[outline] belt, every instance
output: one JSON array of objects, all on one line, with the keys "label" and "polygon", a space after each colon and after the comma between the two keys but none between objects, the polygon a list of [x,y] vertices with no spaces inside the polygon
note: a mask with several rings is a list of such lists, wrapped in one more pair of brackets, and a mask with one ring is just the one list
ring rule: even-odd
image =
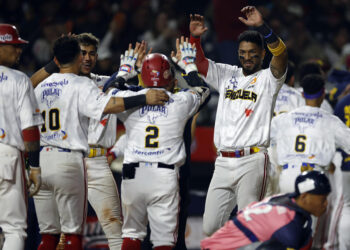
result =
[{"label": "belt", "polygon": [[50,151],[55,150],[59,152],[72,152],[72,150],[70,149],[63,148],[51,146],[40,146],[40,153],[44,148],[48,151]]},{"label": "belt", "polygon": [[175,165],[170,165],[162,163],[127,163],[129,164],[123,164],[123,167],[136,167],[134,168],[140,167],[141,164],[143,165],[141,166],[147,166],[149,164],[150,167],[153,164],[157,164],[158,169],[159,168],[162,168],[175,169]]},{"label": "belt", "polygon": [[107,154],[108,150],[106,148],[98,147],[90,147],[89,149],[89,153],[88,158],[92,158],[100,156],[105,156]]},{"label": "belt", "polygon": [[135,177],[135,168],[141,167],[140,166],[140,164],[143,166],[151,165],[150,166],[157,164],[158,169],[159,168],[162,168],[175,169],[175,166],[162,163],[127,163],[129,164],[123,164],[122,174],[123,180],[134,179]]},{"label": "belt", "polygon": [[245,149],[240,149],[233,151],[219,151],[219,155],[221,155],[223,157],[238,158],[244,156],[250,155],[256,153],[260,151],[260,148],[253,146],[255,147],[249,147]]},{"label": "belt", "polygon": [[[317,164],[307,163],[302,163],[301,168],[300,166],[301,172],[308,171],[310,171],[314,170],[314,169],[316,165]],[[289,165],[287,164],[285,164],[282,166],[283,170],[288,169]]]}]

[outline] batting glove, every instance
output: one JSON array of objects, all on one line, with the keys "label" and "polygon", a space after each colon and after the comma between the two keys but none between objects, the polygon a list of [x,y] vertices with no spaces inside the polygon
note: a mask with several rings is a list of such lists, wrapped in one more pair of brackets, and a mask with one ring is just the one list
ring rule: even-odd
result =
[{"label": "batting glove", "polygon": [[134,53],[133,49],[129,50],[126,50],[124,55],[122,54],[120,58],[121,58],[121,60],[120,67],[118,72],[117,77],[121,77],[125,79],[126,81],[131,78],[135,77],[137,75],[137,71],[135,69],[135,65],[138,57],[138,53]]},{"label": "batting glove", "polygon": [[[31,167],[30,165],[30,168],[28,180],[27,187],[28,185],[29,193],[30,197],[38,193],[39,190],[41,185],[41,168],[39,167]],[[33,183],[33,187],[32,185]]]},{"label": "batting glove", "polygon": [[207,87],[197,86],[199,87],[192,87],[191,89],[193,90],[200,96],[201,100],[201,104],[203,104],[209,96],[210,94],[210,89]]},{"label": "batting glove", "polygon": [[190,43],[186,42],[182,43],[184,44],[180,44],[181,59],[179,60],[178,61],[176,57],[172,57],[172,60],[181,68],[188,74],[193,71],[198,71],[197,67],[195,63],[196,57],[196,49],[193,49]]}]

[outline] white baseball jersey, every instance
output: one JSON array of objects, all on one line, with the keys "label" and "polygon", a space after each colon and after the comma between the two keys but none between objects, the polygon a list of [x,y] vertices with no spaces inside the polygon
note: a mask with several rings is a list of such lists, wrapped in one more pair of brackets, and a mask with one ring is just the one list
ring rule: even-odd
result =
[{"label": "white baseball jersey", "polygon": [[[89,125],[88,136],[88,145],[100,146],[105,148],[109,148],[113,146],[116,141],[116,133],[117,119],[117,115],[113,114],[105,114],[100,120],[90,119]],[[91,78],[97,86],[102,89],[105,82],[111,77],[107,76],[102,76],[91,73],[90,76]]]},{"label": "white baseball jersey", "polygon": [[287,85],[288,84],[283,84],[281,88],[278,93],[274,110],[274,116],[279,115],[279,114],[288,112],[298,107],[305,105],[305,100],[302,96],[300,92],[296,89]]},{"label": "white baseball jersey", "polygon": [[0,142],[17,148],[22,151],[25,150],[22,135],[22,130],[34,126],[42,124],[43,122],[35,97],[32,85],[29,78],[23,73],[4,66],[0,66],[0,108],[1,112],[0,117]]},{"label": "white baseball jersey", "polygon": [[336,148],[341,148],[348,153],[350,153],[350,130],[339,118],[320,108],[308,106],[302,106],[288,113],[285,113],[273,118],[271,128],[271,140],[276,143],[278,164],[283,165],[289,162],[304,162],[318,165],[319,166],[328,166],[331,162],[335,152]]},{"label": "white baseball jersey", "polygon": [[263,146],[267,147],[269,143],[270,123],[277,94],[285,79],[285,75],[277,80],[272,74],[270,68],[262,70],[248,76],[244,76],[241,68],[234,65],[220,64],[209,60],[209,66],[207,75],[205,79],[208,84],[218,91],[220,95],[217,110],[214,134],[214,141],[215,145],[218,150],[230,150],[239,149],[250,146]]},{"label": "white baseball jersey", "polygon": [[41,146],[49,145],[73,150],[88,151],[88,135],[89,117],[100,121],[103,111],[111,96],[108,96],[99,89],[91,79],[70,73],[61,74],[56,72],[38,85],[35,90],[35,94],[39,104],[40,109],[46,123],[41,128]]},{"label": "white baseball jersey", "polygon": [[[163,106],[151,106],[147,105],[137,109],[132,109],[117,116],[123,121],[126,128],[126,135],[128,139],[128,143],[125,149],[124,156],[124,163],[143,162],[159,162],[171,165],[173,164],[179,166],[183,164],[186,155],[185,150],[185,146],[183,140],[183,134],[185,125],[188,119],[194,115],[198,110],[201,100],[199,94],[191,90],[184,92],[179,92],[175,94],[168,92],[169,100],[167,104]],[[135,95],[135,92],[128,91],[118,92],[124,95]],[[136,94],[145,94],[149,89],[144,89]]]}]

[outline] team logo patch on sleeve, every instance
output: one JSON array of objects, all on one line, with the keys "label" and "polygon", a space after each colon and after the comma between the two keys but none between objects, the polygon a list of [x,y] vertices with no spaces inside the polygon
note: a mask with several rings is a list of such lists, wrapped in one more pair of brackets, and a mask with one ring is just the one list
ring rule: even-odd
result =
[{"label": "team logo patch on sleeve", "polygon": [[4,139],[6,135],[6,134],[4,130],[5,129],[0,128],[0,139]]}]

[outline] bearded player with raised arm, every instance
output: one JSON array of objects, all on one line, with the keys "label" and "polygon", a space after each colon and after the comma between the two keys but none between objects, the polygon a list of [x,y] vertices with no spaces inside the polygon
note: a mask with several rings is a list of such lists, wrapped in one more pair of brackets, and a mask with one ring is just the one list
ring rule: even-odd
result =
[{"label": "bearded player with raised arm", "polygon": [[[200,37],[207,29],[204,25],[204,18],[199,15],[191,15],[190,30],[191,35],[190,42],[195,43],[197,50],[196,64],[199,72],[204,76],[204,80],[211,86],[218,91],[220,95],[219,99],[214,132],[214,141],[218,154],[215,164],[215,169],[207,195],[203,223],[204,234],[210,235],[223,225],[228,219],[231,212],[237,204],[240,210],[251,202],[261,200],[265,195],[269,166],[269,161],[266,148],[269,144],[270,123],[277,94],[285,79],[288,58],[286,47],[281,39],[264,23],[261,13],[253,6],[246,6],[241,11],[247,18],[239,17],[239,20],[248,26],[256,29],[243,32],[238,38],[239,45],[238,54],[241,67],[217,63],[205,57],[200,44]],[[264,40],[273,56],[268,69],[262,69],[262,65],[265,54]]]}]

